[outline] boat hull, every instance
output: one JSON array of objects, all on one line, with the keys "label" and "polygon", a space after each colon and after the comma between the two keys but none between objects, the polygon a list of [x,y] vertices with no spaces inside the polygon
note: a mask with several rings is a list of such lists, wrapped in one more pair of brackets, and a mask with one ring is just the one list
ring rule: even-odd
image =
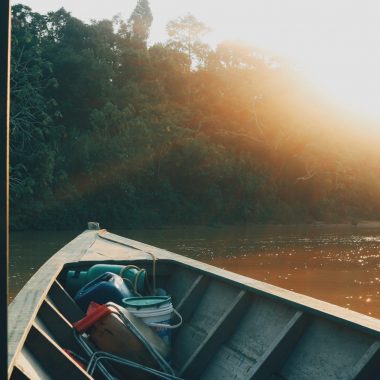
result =
[{"label": "boat hull", "polygon": [[[183,325],[173,334],[172,363],[178,376],[187,379],[370,379],[380,379],[380,321],[376,319],[230,272],[151,246],[112,234],[104,230],[98,231],[87,230],[55,255],[43,266],[16,297],[9,308],[9,378],[62,378],[73,375],[77,378],[90,378],[63,349],[70,348],[85,355],[73,338],[72,323],[83,317],[83,313],[74,302],[72,296],[65,289],[65,278],[69,270],[87,269],[95,263],[103,263],[127,265],[132,264],[146,269],[157,287],[163,288],[172,296],[173,304],[183,317]],[[42,354],[37,352],[41,345],[49,348]],[[52,368],[52,360],[58,363],[59,370]]]}]

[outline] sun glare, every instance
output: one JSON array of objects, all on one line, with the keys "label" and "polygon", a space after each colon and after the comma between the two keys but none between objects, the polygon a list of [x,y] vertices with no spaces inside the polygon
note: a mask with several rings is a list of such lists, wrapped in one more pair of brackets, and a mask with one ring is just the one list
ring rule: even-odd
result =
[{"label": "sun glare", "polygon": [[[239,23],[222,23],[222,19],[214,16],[214,37],[220,39],[227,38],[245,41],[256,47],[270,50],[285,57],[292,59],[329,101],[348,111],[380,120],[380,72],[380,24],[377,19],[380,9],[380,3],[368,0],[360,1],[356,0],[334,1],[320,0],[316,1],[292,0],[283,1],[279,0],[253,1],[248,3],[242,0],[236,0],[245,10],[244,14],[230,13],[230,20],[240,19]],[[227,12],[227,4],[223,9]]]},{"label": "sun glare", "polygon": [[341,34],[339,39],[332,30],[330,36],[326,35],[324,45],[315,46],[313,53],[306,56],[300,56],[300,64],[308,76],[330,101],[352,112],[380,120],[380,98],[379,94],[380,84],[380,75],[379,71],[380,63],[380,30],[372,34],[368,29],[366,33],[362,30],[345,34]]},{"label": "sun glare", "polygon": [[[304,34],[300,29],[300,39],[299,49],[293,49],[289,53],[297,59],[310,78],[329,100],[347,111],[374,119],[380,120],[380,98],[379,94],[380,84],[380,27],[378,22],[375,18],[380,6],[375,7],[373,1],[369,7],[369,2],[363,1],[330,2],[329,5],[322,1],[315,8],[313,12],[308,12],[306,19],[307,25],[304,25]],[[298,9],[302,9],[300,3]]]}]

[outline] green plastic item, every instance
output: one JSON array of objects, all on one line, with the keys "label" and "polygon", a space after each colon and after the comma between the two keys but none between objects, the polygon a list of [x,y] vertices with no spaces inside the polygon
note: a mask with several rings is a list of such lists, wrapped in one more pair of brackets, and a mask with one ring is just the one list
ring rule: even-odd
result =
[{"label": "green plastic item", "polygon": [[86,284],[95,279],[106,272],[110,272],[119,275],[124,278],[124,281],[131,290],[136,291],[140,294],[144,294],[146,277],[146,271],[131,265],[130,266],[110,264],[95,264],[86,271],[80,270],[69,270],[66,276],[65,287],[69,294],[73,295]]}]

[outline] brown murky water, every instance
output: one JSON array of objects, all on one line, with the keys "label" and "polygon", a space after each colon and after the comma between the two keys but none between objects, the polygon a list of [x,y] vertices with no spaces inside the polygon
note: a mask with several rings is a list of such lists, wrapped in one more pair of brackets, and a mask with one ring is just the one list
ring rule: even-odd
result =
[{"label": "brown murky water", "polygon": [[[345,225],[250,226],[246,227],[228,227],[216,228],[196,227],[150,230],[113,231],[119,234],[157,246],[241,274],[348,308],[380,319],[380,222],[355,226]],[[46,259],[62,246],[78,234],[78,231],[62,232],[24,232],[11,234],[10,279],[10,300],[14,297],[23,285]]]}]

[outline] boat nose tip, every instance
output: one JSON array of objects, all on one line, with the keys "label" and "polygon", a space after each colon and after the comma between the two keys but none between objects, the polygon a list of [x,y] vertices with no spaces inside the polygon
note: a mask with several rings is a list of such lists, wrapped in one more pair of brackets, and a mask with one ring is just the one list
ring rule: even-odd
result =
[{"label": "boat nose tip", "polygon": [[88,222],[88,230],[100,230],[100,224],[97,222]]}]

